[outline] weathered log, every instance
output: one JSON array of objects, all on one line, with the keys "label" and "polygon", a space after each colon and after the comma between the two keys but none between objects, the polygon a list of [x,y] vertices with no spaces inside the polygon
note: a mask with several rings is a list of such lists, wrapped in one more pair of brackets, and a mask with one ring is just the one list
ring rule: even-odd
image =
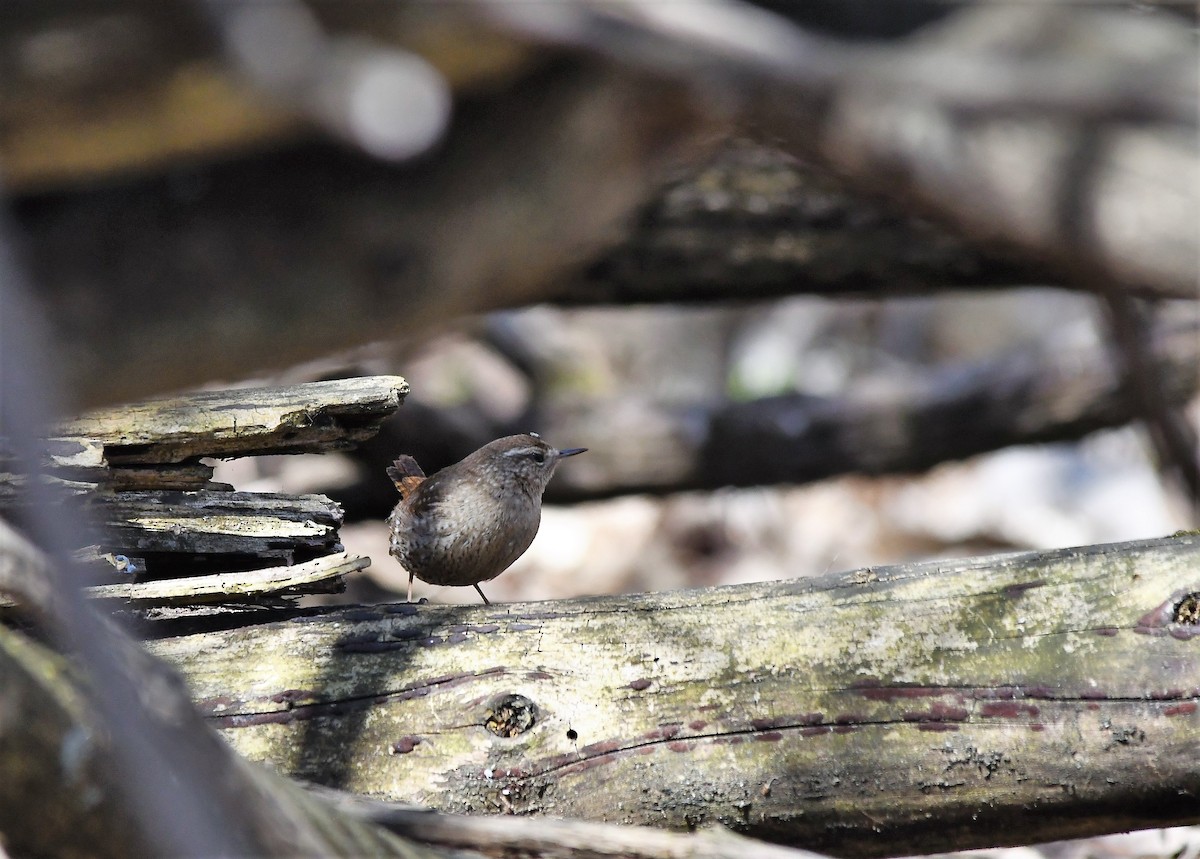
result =
[{"label": "weathered log", "polygon": [[[87,586],[83,588],[84,595],[93,599],[119,601],[125,605],[139,608],[177,606],[189,607],[212,602],[233,603],[257,603],[265,597],[287,597],[311,593],[338,591],[344,587],[340,577],[370,566],[370,558],[342,552],[325,556],[305,563],[240,571],[162,579]],[[131,576],[145,569],[145,560],[118,556],[119,561],[109,554],[103,558],[120,571]],[[12,607],[16,603],[0,594],[0,608]],[[234,612],[240,613],[246,609],[230,608]],[[207,614],[220,609],[208,609]]]},{"label": "weathered log", "polygon": [[150,648],[182,671],[201,707],[238,751],[294,776],[368,795],[424,804],[448,811],[538,813],[682,828],[718,822],[754,836],[849,856],[876,856],[1038,841],[1199,821],[1200,774],[1193,765],[1200,698],[1200,635],[1195,608],[1200,592],[1200,537],[1193,535],[1137,543],[868,569],[829,577],[663,594],[479,607],[394,605],[344,609],[272,624],[154,642]]},{"label": "weathered log", "polygon": [[[0,835],[13,855],[50,855],[62,857],[120,857],[124,859],[157,855],[137,817],[125,803],[112,753],[99,729],[86,692],[66,660],[15,632],[0,626],[0,676],[7,705],[0,714],[0,791]],[[518,850],[526,857],[662,859],[821,859],[816,854],[778,848],[718,830],[685,835],[641,828],[519,818],[468,818],[390,807],[327,791],[303,792],[289,781],[236,761],[233,778],[245,780],[264,807],[271,803],[295,825],[319,830],[318,840],[281,840],[269,854],[266,840],[256,843],[256,855],[306,855],[295,850],[320,850],[320,855],[466,859]],[[392,837],[374,824],[399,834],[403,840]]]},{"label": "weathered log", "polygon": [[[719,831],[682,835],[647,829],[512,818],[472,819],[399,809],[328,791],[302,791],[290,782],[237,759],[197,718],[172,672],[142,652],[110,624],[99,624],[91,643],[116,657],[112,666],[153,692],[141,700],[154,702],[144,713],[133,699],[123,702],[125,718],[166,719],[175,732],[172,750],[204,751],[203,764],[184,772],[152,771],[137,773],[137,784],[190,782],[213,791],[203,802],[216,808],[236,802],[237,820],[221,820],[230,831],[200,833],[201,840],[186,840],[180,813],[157,818],[134,806],[121,776],[133,764],[119,758],[92,695],[112,678],[94,676],[84,683],[77,666],[20,633],[0,624],[0,683],[5,693],[0,724],[0,834],[5,847],[21,855],[137,858],[163,854],[164,843],[172,846],[171,855],[206,856],[217,843],[239,855],[396,856],[411,859],[470,859],[514,851],[535,859],[618,857],[625,859],[818,859],[815,854],[781,849]],[[15,596],[32,617],[48,620],[60,609],[45,590],[54,576],[45,559],[0,522],[0,593]],[[375,822],[403,836],[396,839],[370,824]]]},{"label": "weathered log", "polygon": [[[377,433],[380,423],[398,408],[409,387],[400,377],[382,376],[303,384],[286,387],[215,391],[134,404],[59,423],[43,447],[47,474],[39,476],[61,495],[79,523],[73,534],[76,560],[101,568],[116,583],[88,589],[94,598],[119,599],[135,605],[251,600],[341,589],[343,574],[369,565],[369,559],[340,555],[338,531],[343,519],[341,507],[324,496],[234,492],[230,486],[210,482],[212,467],[199,462],[199,458],[346,449]],[[0,510],[17,510],[27,503],[27,475],[9,475],[0,485]],[[294,566],[251,569],[274,561]]]},{"label": "weathered log", "polygon": [[449,815],[430,810],[371,800],[338,791],[309,786],[317,796],[334,804],[338,809],[374,822],[410,839],[434,845],[475,849],[492,855],[507,856],[514,853],[528,859],[678,859],[822,859],[820,854],[768,844],[741,836],[719,826],[686,833],[582,821],[506,815],[478,816]]},{"label": "weathered log", "polygon": [[737,139],[724,146],[712,159],[671,182],[633,219],[622,241],[589,267],[581,277],[565,280],[550,300],[567,305],[756,300],[794,294],[881,298],[938,292],[953,288],[1011,287],[1015,284],[1061,284],[1062,278],[1046,268],[973,246],[957,235],[878,200],[852,194],[835,176],[769,147]]},{"label": "weathered log", "polygon": [[[273,454],[308,453],[349,449],[377,434],[381,423],[396,412],[409,390],[406,380],[396,376],[371,376],[269,388],[247,388],[204,392],[179,397],[150,400],[92,412],[52,427],[43,445],[43,476],[61,493],[81,496],[100,488],[114,493],[135,490],[195,490],[228,491],[233,487],[212,482],[213,467],[200,459]],[[26,476],[0,449],[0,511],[21,505]]]},{"label": "weathered log", "polygon": [[[59,471],[82,479],[75,479],[44,473],[39,477],[61,495],[85,495],[94,491],[99,487],[115,492],[141,489],[194,491],[204,489],[212,491],[228,491],[233,488],[227,484],[217,483],[211,480],[214,470],[213,466],[197,462],[188,464],[133,467],[110,469],[91,468],[87,470],[64,469]],[[0,511],[15,509],[23,504],[28,480],[26,475],[13,473],[15,465],[10,463],[5,471],[0,472]]]}]

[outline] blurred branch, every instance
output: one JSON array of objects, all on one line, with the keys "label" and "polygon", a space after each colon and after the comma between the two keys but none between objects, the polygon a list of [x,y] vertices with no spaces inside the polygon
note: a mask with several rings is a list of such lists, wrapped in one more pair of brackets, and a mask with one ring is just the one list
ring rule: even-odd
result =
[{"label": "blurred branch", "polygon": [[617,221],[638,205],[682,144],[704,125],[681,87],[613,69],[559,67],[499,96],[461,109],[453,132],[434,161],[403,170],[328,147],[302,147],[259,160],[207,166],[180,180],[151,180],[30,202],[17,208],[30,250],[31,267],[58,334],[64,377],[85,405],[108,403],[289,364],[369,341],[422,331],[463,313],[536,301],[563,272],[606,242]]},{"label": "blurred branch", "polygon": [[[568,470],[559,471],[547,497],[573,500],[642,491],[656,492],[809,482],[848,472],[879,474],[920,471],[944,461],[963,458],[1012,445],[1076,439],[1099,429],[1122,426],[1142,415],[1118,367],[1118,358],[1101,344],[1076,348],[1050,342],[973,364],[951,366],[911,380],[878,380],[836,398],[794,394],[743,402],[698,402],[689,407],[669,407],[628,397],[582,403],[570,409],[542,407],[535,424],[549,439],[585,439],[592,452]],[[410,404],[385,426],[371,451],[381,458],[422,443],[420,439],[454,440],[454,449],[441,451],[449,464],[494,437],[525,427],[498,425],[480,414],[473,421],[462,414],[462,405],[442,414],[426,405]],[[1200,387],[1200,322],[1164,317],[1153,330],[1149,346],[1165,402],[1174,407],[1187,403]],[[382,474],[382,458],[369,471]],[[442,463],[427,461],[430,470]]]},{"label": "blurred branch", "polygon": [[[860,188],[879,190],[909,202],[918,201],[976,238],[1004,240],[1068,272],[1105,270],[1117,281],[1177,297],[1195,297],[1200,270],[1194,225],[1200,218],[1200,156],[1194,144],[1200,89],[1194,70],[1198,51],[1184,24],[1167,16],[1148,17],[1076,5],[973,4],[909,39],[880,47],[855,47],[817,38],[751,6],[717,0],[702,4],[574,3],[550,22],[534,18],[525,6],[488,6],[511,27],[708,85],[740,107],[740,122],[777,136],[784,145],[838,170]],[[1103,154],[1082,190],[1062,182],[1061,172],[1077,147],[1090,144],[1098,136]],[[1059,220],[1069,193],[1083,190],[1084,230]]]},{"label": "blurred branch", "polygon": [[582,276],[564,281],[550,299],[563,304],[754,300],[801,293],[840,297],[857,295],[875,298],[928,293],[954,288],[1010,287],[1016,284],[1057,284],[1061,279],[1046,267],[1032,265],[1011,254],[974,246],[937,225],[899,212],[898,207],[851,193],[840,180],[775,149],[733,140],[708,160],[671,183],[640,212],[617,245],[590,266]]},{"label": "blurred branch", "polygon": [[402,51],[362,37],[330,36],[308,6],[298,0],[276,0],[268,4],[232,4],[218,0],[196,0],[198,6],[216,25],[221,34],[225,55],[232,65],[264,94],[298,110],[335,136],[376,157],[394,160],[410,158],[425,152],[441,138],[449,122],[451,105],[450,86],[434,67],[416,54]]},{"label": "blurred branch", "polygon": [[[1194,224],[1200,221],[1200,155],[1194,147],[1196,46],[1178,17],[1059,5],[972,4],[907,37],[865,46],[818,38],[763,10],[732,2],[665,4],[580,1],[530,7],[523,4],[294,4],[274,10],[315,16],[318,42],[364,35],[423,54],[455,88],[455,122],[428,161],[401,169],[329,147],[296,144],[301,126],[280,121],[268,131],[225,122],[276,153],[231,163],[212,163],[221,146],[195,145],[211,162],[161,178],[133,179],[58,196],[32,196],[17,208],[37,279],[54,323],[71,384],[85,404],[108,402],[296,362],[366,341],[423,329],[463,313],[548,300],[654,300],[777,294],[784,289],[843,290],[899,277],[899,290],[997,283],[1007,276],[1095,287],[1081,272],[1097,272],[1141,295],[1193,297],[1200,274]],[[883,191],[910,211],[914,202],[984,245],[1001,242],[1029,263],[939,246],[925,262],[904,250],[925,243],[925,227],[875,225],[856,243],[836,244],[804,218],[813,198],[796,199],[799,220],[783,206],[777,246],[754,245],[758,218],[723,239],[715,228],[685,237],[667,220],[659,237],[642,235],[622,257],[620,225],[648,202],[668,168],[704,155],[718,136],[739,129],[770,135],[814,164],[840,171],[855,193]],[[292,80],[231,34],[247,23],[219,16],[216,35],[183,16],[143,15],[140,4],[125,16],[67,30],[99,66],[37,66],[62,96],[48,115],[14,77],[6,129],[43,128],[45,114],[83,135],[103,122],[79,123],[82,104],[103,117],[160,103],[107,97],[169,68],[175,85],[200,68],[250,83],[256,99],[278,111],[297,89],[268,83]],[[463,57],[495,57],[511,86],[482,93],[461,89]],[[40,146],[0,129],[0,151],[9,159],[69,150],[70,133]],[[672,253],[701,241],[716,251],[695,257],[673,281],[667,271]],[[1084,144],[1097,151],[1086,176],[1065,179],[1064,167]],[[15,44],[46,45],[32,12],[14,32]],[[318,64],[293,76],[302,83],[340,74]],[[131,45],[129,64],[101,48],[112,42]],[[643,288],[634,274],[645,260],[654,262]],[[242,101],[234,117],[265,117]],[[576,291],[574,274],[601,258]],[[82,79],[105,97],[84,98]],[[396,33],[426,33],[405,44]],[[152,137],[125,129],[119,139]]]},{"label": "blurred branch", "polygon": [[1120,354],[1126,394],[1136,412],[1143,418],[1160,460],[1159,467],[1182,486],[1191,502],[1193,519],[1200,518],[1200,445],[1195,430],[1164,387],[1164,381],[1150,334],[1151,318],[1128,296],[1113,288],[1106,297],[1110,327]]}]

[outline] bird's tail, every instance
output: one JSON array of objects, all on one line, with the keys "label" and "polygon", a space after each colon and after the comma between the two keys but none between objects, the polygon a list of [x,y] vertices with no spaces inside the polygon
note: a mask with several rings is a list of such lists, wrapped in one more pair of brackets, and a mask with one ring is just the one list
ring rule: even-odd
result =
[{"label": "bird's tail", "polygon": [[408,455],[401,455],[386,470],[387,474],[394,484],[403,499],[408,497],[427,477],[414,458]]}]

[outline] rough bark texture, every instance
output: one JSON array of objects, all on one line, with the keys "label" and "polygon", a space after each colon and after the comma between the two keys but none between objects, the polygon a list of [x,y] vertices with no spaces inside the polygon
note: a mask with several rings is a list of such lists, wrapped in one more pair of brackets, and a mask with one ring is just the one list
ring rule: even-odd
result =
[{"label": "rough bark texture", "polygon": [[368,799],[310,785],[312,791],[345,812],[362,817],[416,841],[451,847],[462,846],[500,857],[518,855],[525,859],[570,857],[574,859],[758,859],[821,859],[821,854],[773,845],[740,836],[722,827],[712,827],[693,832],[679,833],[655,829],[572,820],[506,815],[475,816],[449,815],[426,809]]},{"label": "rough bark texture", "polygon": [[[199,458],[348,449],[378,432],[380,423],[395,412],[409,389],[402,377],[376,376],[287,386],[204,392],[183,397],[137,403],[60,423],[41,444],[45,476],[77,524],[72,532],[75,560],[92,566],[108,584],[88,588],[87,595],[139,605],[248,600],[342,589],[342,575],[367,566],[369,559],[342,554],[338,530],[344,517],[341,507],[324,496],[234,492],[230,486],[211,482],[212,467],[198,463]],[[0,474],[0,512],[28,514],[29,486],[25,475]]]},{"label": "rough bark texture", "polygon": [[[143,490],[232,490],[228,485],[211,482],[213,467],[199,461],[203,458],[227,458],[264,454],[310,453],[349,449],[378,433],[381,423],[394,414],[408,393],[408,383],[398,376],[372,376],[267,388],[248,388],[203,392],[175,398],[150,400],[92,412],[50,427],[41,446],[42,474],[62,493],[85,496],[100,488],[113,493]],[[6,451],[0,445],[0,511],[14,508],[23,503],[25,480],[20,464],[5,457]]]},{"label": "rough bark texture", "polygon": [[193,604],[207,601],[236,601],[268,594],[289,595],[327,590],[322,584],[370,566],[370,558],[344,553],[335,553],[304,563],[235,572],[152,581],[93,586],[85,589],[85,594],[93,598],[119,600],[123,603],[141,605]]},{"label": "rough bark texture", "polygon": [[462,607],[395,605],[329,611],[274,624],[158,641],[151,648],[183,672],[203,710],[237,750],[286,773],[359,793],[426,804],[449,811],[539,813],[682,827],[718,822],[759,837],[849,856],[874,856],[1047,840],[1200,820],[1193,798],[1200,785],[1193,761],[1200,683],[1195,604],[1200,587],[1200,537],[1181,536],[1159,541],[864,570],[826,578],[654,595],[550,603]]},{"label": "rough bark texture", "polygon": [[245,492],[130,492],[95,496],[89,500],[84,518],[94,522],[94,537],[105,552],[141,555],[152,553],[183,560],[196,555],[244,555],[291,560],[302,554],[310,557],[336,550],[342,517],[340,507],[325,496]]}]

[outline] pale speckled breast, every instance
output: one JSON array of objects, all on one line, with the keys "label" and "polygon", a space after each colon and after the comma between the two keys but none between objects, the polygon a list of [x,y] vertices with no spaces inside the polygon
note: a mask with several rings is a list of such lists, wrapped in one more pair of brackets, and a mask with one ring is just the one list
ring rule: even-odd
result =
[{"label": "pale speckled breast", "polygon": [[446,499],[419,515],[412,515],[403,503],[397,505],[388,519],[391,536],[390,553],[415,577],[432,585],[467,586],[492,579],[499,575],[526,551],[536,535],[540,522],[540,502],[515,510],[511,499],[508,505],[467,503],[462,499]]}]

